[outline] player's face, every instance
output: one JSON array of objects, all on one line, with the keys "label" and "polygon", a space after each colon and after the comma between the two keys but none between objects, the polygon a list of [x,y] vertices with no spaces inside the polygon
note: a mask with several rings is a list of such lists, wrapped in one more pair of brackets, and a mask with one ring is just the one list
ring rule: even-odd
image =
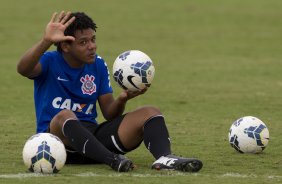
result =
[{"label": "player's face", "polygon": [[93,63],[95,58],[97,46],[96,43],[96,33],[93,29],[89,28],[90,29],[80,30],[76,31],[74,35],[75,39],[70,45],[69,52],[76,61],[83,63]]}]

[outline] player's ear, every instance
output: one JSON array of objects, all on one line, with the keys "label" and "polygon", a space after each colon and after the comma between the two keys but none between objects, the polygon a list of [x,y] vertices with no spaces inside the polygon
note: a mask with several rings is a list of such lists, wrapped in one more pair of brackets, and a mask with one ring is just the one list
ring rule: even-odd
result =
[{"label": "player's ear", "polygon": [[72,43],[66,42],[61,42],[61,44],[60,45],[63,52],[69,52],[70,48],[70,44]]}]

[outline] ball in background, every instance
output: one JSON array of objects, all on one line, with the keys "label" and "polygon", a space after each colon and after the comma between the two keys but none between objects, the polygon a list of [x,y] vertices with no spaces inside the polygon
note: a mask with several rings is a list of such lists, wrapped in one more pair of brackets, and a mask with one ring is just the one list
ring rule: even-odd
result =
[{"label": "ball in background", "polygon": [[30,137],[26,142],[23,149],[23,153],[22,154],[24,163],[31,172],[48,174],[60,172],[58,171],[61,170],[65,163],[66,159],[66,151],[64,145],[60,139],[56,136],[52,134],[48,133],[39,133]]},{"label": "ball in background", "polygon": [[233,123],[229,131],[229,142],[232,147],[236,150],[241,153],[259,153],[263,151],[266,147],[268,145],[269,139],[269,131],[267,127],[264,122],[257,118],[252,116],[247,116],[240,118]]},{"label": "ball in background", "polygon": [[113,67],[113,73],[114,79],[118,84],[121,87],[126,90],[133,91],[141,90],[145,88],[150,86],[154,77],[155,71],[155,69],[152,61],[148,55],[141,51],[137,50],[130,50],[125,52],[124,52],[117,57],[114,62]]}]

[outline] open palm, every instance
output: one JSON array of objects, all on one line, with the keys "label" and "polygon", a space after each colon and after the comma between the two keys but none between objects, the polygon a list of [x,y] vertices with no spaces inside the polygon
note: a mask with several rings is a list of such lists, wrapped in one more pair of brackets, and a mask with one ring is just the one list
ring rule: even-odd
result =
[{"label": "open palm", "polygon": [[65,36],[64,33],[65,29],[74,21],[75,17],[73,17],[70,19],[69,19],[71,12],[69,12],[66,14],[62,11],[57,17],[57,13],[54,13],[50,21],[47,25],[45,30],[45,34],[44,36],[45,40],[55,43],[68,40],[73,41],[76,39],[72,36]]}]

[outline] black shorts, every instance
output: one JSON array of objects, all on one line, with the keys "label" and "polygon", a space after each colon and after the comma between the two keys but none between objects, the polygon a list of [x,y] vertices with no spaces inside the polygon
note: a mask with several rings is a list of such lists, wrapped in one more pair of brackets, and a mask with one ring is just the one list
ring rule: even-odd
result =
[{"label": "black shorts", "polygon": [[[118,129],[125,115],[122,115],[110,121],[107,121],[102,123],[98,125],[90,122],[81,121],[81,124],[93,134],[106,148],[112,152],[119,154],[125,154],[130,151],[133,150],[138,147],[141,143],[141,142],[134,148],[130,150],[126,149],[122,144],[119,138],[118,133]],[[66,164],[89,164],[100,163],[82,155],[76,151],[69,147],[66,147],[67,153],[67,157]]]}]

